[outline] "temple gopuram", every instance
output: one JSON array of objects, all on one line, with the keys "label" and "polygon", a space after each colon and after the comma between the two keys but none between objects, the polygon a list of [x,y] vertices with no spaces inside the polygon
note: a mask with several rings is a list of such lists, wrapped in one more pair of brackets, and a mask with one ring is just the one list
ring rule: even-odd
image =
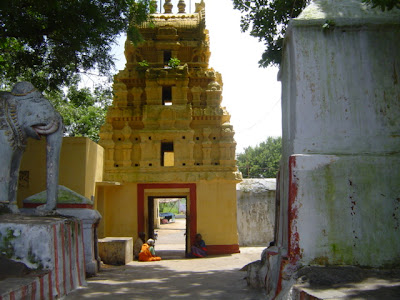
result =
[{"label": "temple gopuram", "polygon": [[236,168],[234,131],[230,121],[230,115],[221,104],[223,83],[221,74],[209,67],[210,43],[206,23],[204,2],[197,3],[195,13],[186,13],[184,0],[178,1],[178,13],[173,13],[171,1],[166,0],[163,6],[164,13],[153,14],[149,22],[142,24],[139,28],[144,40],[138,46],[127,40],[125,46],[126,67],[114,77],[114,99],[100,133],[100,144],[104,149],[104,166],[103,181],[97,183],[96,194],[97,208],[103,217],[99,229],[99,237],[137,237],[140,231],[151,237],[159,221],[157,198],[185,198],[187,203],[186,218],[187,234],[186,249],[190,249],[196,233],[201,233],[211,254],[239,252],[236,213],[236,184],[241,181],[241,175]]}]

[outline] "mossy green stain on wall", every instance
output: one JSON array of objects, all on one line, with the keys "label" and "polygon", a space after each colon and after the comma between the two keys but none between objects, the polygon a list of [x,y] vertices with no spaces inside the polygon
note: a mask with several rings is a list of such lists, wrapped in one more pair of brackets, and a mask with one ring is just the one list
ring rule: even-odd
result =
[{"label": "mossy green stain on wall", "polygon": [[[57,203],[66,204],[89,204],[93,205],[92,201],[77,193],[63,186],[59,186],[58,193]],[[32,196],[31,196],[24,200],[25,203],[46,203],[47,199],[47,190],[42,192],[41,192]]]},{"label": "mossy green stain on wall", "polygon": [[327,237],[328,243],[333,241],[330,248],[326,247],[331,251],[328,255],[330,264],[351,264],[353,261],[353,248],[348,246],[348,241],[343,237],[346,229],[342,220],[342,217],[345,211],[341,204],[340,198],[342,197],[340,187],[336,186],[340,180],[340,176],[337,172],[336,163],[326,165],[322,170],[324,179],[322,182],[326,184],[324,191],[324,200],[327,210],[326,215],[328,216],[327,225]]},{"label": "mossy green stain on wall", "polygon": [[33,252],[31,247],[30,249],[29,247],[27,258],[31,265],[36,266],[36,269],[41,270],[43,269],[43,265],[40,260],[40,258],[39,260]]},{"label": "mossy green stain on wall", "polygon": [[320,166],[300,179],[309,178],[308,186],[313,186],[313,190],[309,195],[306,191],[303,199],[313,199],[309,202],[304,200],[304,209],[306,216],[311,210],[313,215],[318,215],[314,219],[318,228],[317,234],[311,238],[315,244],[315,257],[325,258],[321,260],[313,260],[335,265],[381,266],[391,260],[391,266],[397,266],[394,257],[400,253],[400,244],[399,240],[400,232],[399,224],[400,204],[400,185],[400,172],[395,166],[400,164],[400,156],[396,159],[392,156],[366,156],[359,157],[342,156],[337,160]]},{"label": "mossy green stain on wall", "polygon": [[14,247],[12,243],[12,241],[18,237],[20,235],[17,233],[13,231],[15,230],[11,228],[7,228],[5,233],[2,234],[0,231],[0,254],[8,258],[12,258],[14,254]]}]

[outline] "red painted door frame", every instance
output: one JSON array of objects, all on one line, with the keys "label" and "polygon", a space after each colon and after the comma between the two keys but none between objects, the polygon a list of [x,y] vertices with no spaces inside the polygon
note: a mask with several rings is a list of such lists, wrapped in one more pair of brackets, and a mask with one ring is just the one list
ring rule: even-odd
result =
[{"label": "red painted door frame", "polygon": [[195,236],[197,232],[197,202],[196,183],[186,183],[182,184],[172,183],[173,184],[166,183],[161,184],[138,184],[137,191],[137,212],[138,228],[138,232],[143,232],[145,227],[145,220],[144,216],[145,206],[145,201],[144,197],[146,189],[189,189],[189,199],[190,203],[189,208],[189,218],[190,240],[192,243],[195,239]]}]

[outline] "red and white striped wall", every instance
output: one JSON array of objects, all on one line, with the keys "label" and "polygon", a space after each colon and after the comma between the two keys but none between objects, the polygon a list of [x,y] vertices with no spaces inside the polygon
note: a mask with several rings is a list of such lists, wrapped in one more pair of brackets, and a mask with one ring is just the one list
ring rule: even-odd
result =
[{"label": "red and white striped wall", "polygon": [[[0,287],[0,300],[35,299],[57,299],[67,294],[80,286],[85,285],[85,258],[84,253],[83,230],[82,222],[75,219],[53,218],[53,222],[38,224],[25,224],[31,227],[26,233],[32,232],[32,226],[38,226],[37,230],[47,230],[47,239],[39,242],[47,248],[43,252],[47,252],[51,253],[51,257],[50,262],[46,261],[46,269],[39,273],[42,273],[34,277],[30,275],[22,278],[9,278],[2,281],[2,287]],[[26,234],[19,223],[18,227],[21,232],[20,241],[32,238],[38,237]],[[7,226],[12,226],[12,224],[7,223]],[[0,226],[4,226],[3,222]],[[18,243],[17,239],[14,243]]]}]

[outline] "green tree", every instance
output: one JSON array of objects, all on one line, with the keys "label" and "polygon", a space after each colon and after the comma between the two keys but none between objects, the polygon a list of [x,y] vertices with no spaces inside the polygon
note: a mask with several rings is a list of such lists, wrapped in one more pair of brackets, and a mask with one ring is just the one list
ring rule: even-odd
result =
[{"label": "green tree", "polygon": [[22,80],[28,80],[41,90],[55,90],[69,84],[73,81],[76,74],[96,69],[102,75],[110,76],[114,66],[113,58],[110,51],[118,35],[124,31],[128,31],[128,37],[134,42],[140,41],[141,37],[135,24],[139,24],[147,19],[150,13],[154,11],[153,0],[70,0],[66,1],[42,0],[1,0],[0,5],[0,83],[9,84]]},{"label": "green tree", "polygon": [[279,169],[280,162],[282,150],[282,138],[280,137],[274,138],[269,136],[268,139],[259,145],[255,147],[249,147],[245,148],[244,153],[240,153],[237,157],[238,167],[242,174],[244,178],[275,178]]},{"label": "green tree", "polygon": [[62,115],[65,129],[64,134],[66,136],[86,136],[96,142],[99,140],[99,131],[104,122],[108,107],[112,101],[112,92],[111,87],[96,86],[93,90],[86,88],[79,88],[78,81],[74,81],[66,90],[66,92],[56,91],[45,93],[46,98],[52,103],[57,111]]},{"label": "green tree", "polygon": [[[282,56],[283,39],[290,19],[297,17],[311,0],[233,0],[234,8],[238,10],[242,13],[241,22],[241,28],[243,32],[249,31],[250,35],[257,38],[265,44],[266,48],[258,64],[262,67],[266,67],[270,65],[280,65]],[[400,0],[364,0],[362,1],[374,7],[379,7],[383,10],[387,9],[400,8]]]}]

